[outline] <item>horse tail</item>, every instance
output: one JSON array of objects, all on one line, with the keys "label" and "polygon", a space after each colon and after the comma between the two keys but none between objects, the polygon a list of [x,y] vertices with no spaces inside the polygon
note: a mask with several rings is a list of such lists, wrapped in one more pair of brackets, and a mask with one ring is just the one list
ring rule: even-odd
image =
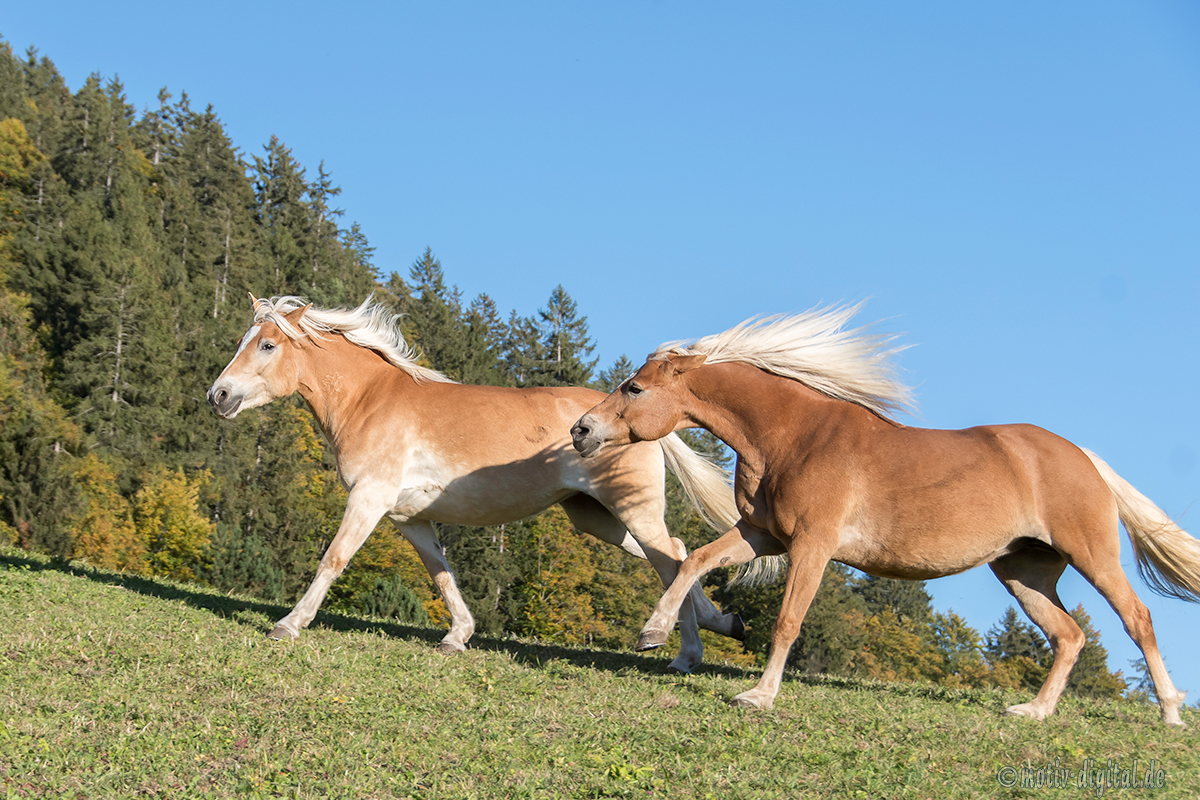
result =
[{"label": "horse tail", "polygon": [[717,464],[691,448],[675,432],[659,440],[666,464],[679,480],[685,493],[707,523],[721,534],[734,527],[741,518],[736,506],[729,473]]},{"label": "horse tail", "polygon": [[1155,593],[1200,603],[1200,542],[1181,529],[1154,503],[1131,485],[1095,454],[1085,449],[1084,453],[1088,456],[1115,497],[1119,516],[1130,536],[1139,573]]},{"label": "horse tail", "polygon": [[[691,448],[674,432],[659,440],[667,466],[677,477],[685,493],[706,523],[722,534],[736,526],[742,518],[736,506],[729,473],[717,464]],[[731,583],[759,584],[774,581],[786,569],[786,556],[768,556],[758,558],[743,566]]]}]

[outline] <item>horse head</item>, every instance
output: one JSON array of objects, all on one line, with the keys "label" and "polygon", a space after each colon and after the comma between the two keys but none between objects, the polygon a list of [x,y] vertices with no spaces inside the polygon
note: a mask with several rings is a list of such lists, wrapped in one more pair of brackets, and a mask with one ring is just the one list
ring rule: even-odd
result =
[{"label": "horse head", "polygon": [[593,456],[604,446],[660,439],[683,426],[685,411],[683,402],[686,389],[681,376],[705,363],[706,355],[669,353],[651,358],[632,376],[625,381],[604,400],[580,418],[571,431],[574,448],[585,458]]},{"label": "horse head", "polygon": [[239,341],[236,353],[208,391],[207,397],[217,414],[226,419],[233,419],[241,410],[257,407],[289,395],[298,389],[299,371],[295,356],[304,337],[299,335],[301,319],[311,306],[303,306],[280,314],[269,300],[256,298],[250,294],[255,320]]}]

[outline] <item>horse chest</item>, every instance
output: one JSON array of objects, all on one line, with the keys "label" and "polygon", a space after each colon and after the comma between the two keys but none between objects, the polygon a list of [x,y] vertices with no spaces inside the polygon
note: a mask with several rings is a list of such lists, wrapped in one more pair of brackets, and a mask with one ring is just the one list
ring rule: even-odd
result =
[{"label": "horse chest", "polygon": [[735,500],[739,513],[751,524],[761,529],[771,530],[771,506],[763,482],[761,470],[739,459],[735,475],[734,487],[735,491]]}]

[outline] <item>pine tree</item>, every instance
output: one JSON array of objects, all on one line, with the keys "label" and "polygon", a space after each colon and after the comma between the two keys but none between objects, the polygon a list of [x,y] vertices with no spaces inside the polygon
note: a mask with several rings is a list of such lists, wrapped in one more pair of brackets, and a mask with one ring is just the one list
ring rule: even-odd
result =
[{"label": "pine tree", "polygon": [[280,295],[291,293],[301,294],[311,288],[311,261],[306,256],[302,243],[308,229],[308,212],[304,201],[307,190],[304,168],[293,158],[290,150],[276,136],[272,136],[265,148],[266,158],[255,156],[253,170],[257,214],[264,233],[267,256],[272,270],[270,294]]},{"label": "pine tree", "polygon": [[982,651],[982,639],[977,631],[968,625],[965,620],[951,610],[945,614],[935,613],[933,620],[933,641],[942,658],[941,672],[943,676],[939,682],[952,687],[978,687],[988,683],[989,672]]},{"label": "pine tree", "polygon": [[0,120],[19,117],[27,112],[28,98],[25,76],[20,64],[13,56],[11,45],[0,37]]},{"label": "pine tree", "polygon": [[[834,561],[827,566],[816,594],[806,613],[797,639],[788,655],[788,664],[809,673],[852,674],[862,669],[865,649],[868,643],[866,624],[868,617],[864,601],[851,587],[852,570]],[[783,581],[751,586],[736,583],[719,588],[713,593],[724,609],[738,612],[747,624],[745,647],[764,661],[768,652],[771,634],[782,604]]]},{"label": "pine tree", "polygon": [[897,618],[911,620],[920,625],[925,625],[932,620],[933,613],[931,604],[932,599],[926,590],[924,581],[913,581],[890,579],[864,574],[852,581],[852,587],[864,600],[869,613],[876,614],[889,609]]},{"label": "pine tree", "polygon": [[460,591],[475,619],[477,632],[494,635],[519,628],[507,616],[512,586],[521,578],[511,551],[514,525],[511,523],[488,528],[453,525],[439,525],[438,530],[448,558],[453,566]]},{"label": "pine tree", "polygon": [[518,633],[536,638],[573,644],[590,644],[598,637],[606,637],[610,634],[606,622],[596,615],[588,589],[595,576],[595,563],[579,545],[578,535],[571,527],[565,513],[556,507],[515,528],[512,537],[512,545],[526,565],[522,570],[523,578],[514,608],[510,610]]},{"label": "pine tree", "polygon": [[[83,506],[83,498],[76,480],[72,455],[82,448],[83,436],[64,410],[53,401],[42,377],[44,360],[40,348],[30,332],[30,317],[20,298],[4,290],[0,274],[0,518],[7,538],[14,535],[21,546],[65,557],[72,551],[71,520]],[[4,260],[4,248],[0,242],[0,263]]]},{"label": "pine tree", "polygon": [[[1016,610],[1010,606],[998,624],[988,631],[985,638],[985,655],[992,666],[998,683],[1033,690],[1040,689],[1052,659],[1052,654],[1044,639],[1034,627],[1021,621]],[[1011,681],[1005,679],[1003,669],[1013,676]]]},{"label": "pine tree", "polygon": [[504,324],[499,315],[494,301],[487,294],[480,294],[472,301],[465,315],[465,356],[461,371],[461,382],[477,385],[508,385],[502,361],[502,353],[507,333]]},{"label": "pine tree", "polygon": [[[34,145],[21,119],[0,119],[0,533],[26,547],[66,557],[72,549],[71,517],[79,511],[83,500],[74,476],[73,455],[83,446],[82,434],[52,397],[52,387],[46,383],[47,358],[32,332],[34,323],[27,298],[9,289],[24,276],[30,228],[37,224],[39,187],[49,161]],[[18,71],[6,46],[0,54],[0,62],[7,62],[9,75]]]},{"label": "pine tree", "polygon": [[447,289],[441,264],[429,247],[410,267],[411,286],[394,278],[393,283],[401,295],[401,311],[407,315],[414,330],[414,342],[431,366],[456,380],[461,380],[467,359],[466,330],[461,317],[461,308],[457,290]]},{"label": "pine tree", "polygon": [[1144,657],[1129,662],[1132,672],[1131,680],[1127,684],[1127,697],[1143,702],[1157,704],[1158,700],[1153,680]]},{"label": "pine tree", "polygon": [[514,309],[505,326],[505,335],[503,347],[503,365],[507,384],[520,387],[545,385],[544,375],[547,371],[547,357],[539,328],[532,318],[519,316]]},{"label": "pine tree", "polygon": [[626,355],[622,354],[609,368],[600,372],[597,381],[597,388],[605,392],[611,393],[636,371],[636,367]]},{"label": "pine tree", "polygon": [[586,360],[594,349],[594,343],[590,339],[586,317],[578,315],[577,305],[560,283],[552,292],[546,309],[539,310],[540,325],[543,332],[543,343],[546,362],[545,385],[571,385],[582,386],[590,383],[597,360]]}]

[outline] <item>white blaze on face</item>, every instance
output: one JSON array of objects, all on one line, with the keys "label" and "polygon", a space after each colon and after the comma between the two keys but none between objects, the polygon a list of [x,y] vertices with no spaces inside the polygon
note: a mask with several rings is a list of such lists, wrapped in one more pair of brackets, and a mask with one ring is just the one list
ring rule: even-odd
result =
[{"label": "white blaze on face", "polygon": [[240,356],[248,344],[254,339],[255,339],[261,330],[262,325],[255,325],[249,329],[240,342],[237,352],[235,353],[234,360],[239,356]]}]

